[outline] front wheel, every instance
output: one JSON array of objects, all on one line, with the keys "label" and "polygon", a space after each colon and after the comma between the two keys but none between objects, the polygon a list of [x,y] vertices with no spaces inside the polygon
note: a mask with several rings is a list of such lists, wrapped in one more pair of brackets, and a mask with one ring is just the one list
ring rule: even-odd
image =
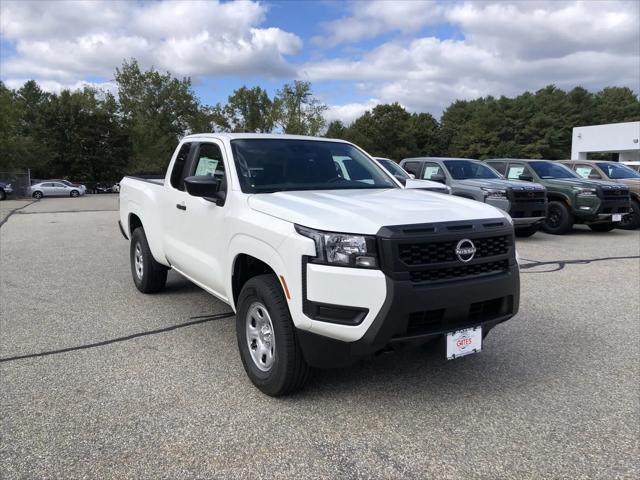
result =
[{"label": "front wheel", "polygon": [[73,190],[70,192],[70,196],[74,198],[78,197],[79,196],[79,192],[77,190]]},{"label": "front wheel", "polygon": [[609,223],[600,223],[592,224],[588,225],[591,230],[595,232],[608,232],[616,228],[617,227],[617,223],[607,222]]},{"label": "front wheel", "polygon": [[40,191],[35,191],[32,195],[33,198],[37,199],[41,199],[43,197],[43,193]]},{"label": "front wheel", "polygon": [[267,274],[254,277],[247,281],[240,293],[236,318],[236,329],[239,351],[244,368],[248,376],[256,387],[269,396],[279,396],[292,393],[302,388],[308,378],[309,368],[304,359],[296,335],[294,327],[282,288],[275,275]]},{"label": "front wheel", "polygon": [[572,230],[574,222],[573,216],[564,202],[558,201],[551,201],[548,205],[548,213],[543,223],[542,228],[546,233],[559,235],[566,234]]},{"label": "front wheel", "polygon": [[640,202],[634,199],[632,199],[630,203],[630,212],[622,217],[622,220],[619,225],[619,228],[627,230],[634,230],[640,227]]},{"label": "front wheel", "polygon": [[6,193],[4,189],[0,188],[0,201],[6,199]]},{"label": "front wheel", "polygon": [[137,227],[132,234],[130,249],[130,260],[133,279],[134,283],[139,291],[143,293],[154,293],[163,289],[166,283],[168,268],[155,260],[150,250],[143,227]]},{"label": "front wheel", "polygon": [[534,224],[536,225],[530,225],[526,227],[516,228],[515,231],[515,235],[518,237],[524,238],[529,237],[533,235],[539,230],[540,226],[539,224]]}]

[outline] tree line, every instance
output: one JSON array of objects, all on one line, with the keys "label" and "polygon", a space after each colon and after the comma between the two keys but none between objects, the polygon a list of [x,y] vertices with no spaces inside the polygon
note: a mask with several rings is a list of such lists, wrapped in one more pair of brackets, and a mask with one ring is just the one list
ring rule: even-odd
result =
[{"label": "tree line", "polygon": [[380,105],[366,112],[350,125],[335,120],[327,126],[323,117],[328,107],[314,95],[310,83],[301,81],[286,84],[271,97],[262,87],[242,87],[234,91],[224,104],[205,105],[196,97],[190,78],[180,78],[151,69],[143,71],[134,59],[116,69],[114,77],[118,95],[92,88],[49,94],[31,79],[18,89],[10,89],[0,81],[0,172],[24,171],[29,167],[36,178],[67,178],[78,181],[117,180],[123,175],[134,173],[162,174],[181,136],[194,132],[277,132],[348,139],[374,155],[400,159],[411,156],[441,155],[480,158],[504,156],[553,159],[568,158],[570,153],[571,129],[575,126],[640,120],[640,100],[630,88],[610,87],[593,94],[580,86],[566,92],[553,86],[512,98],[491,96],[468,101],[455,101],[443,113],[439,121],[428,113],[411,113],[397,103]]}]

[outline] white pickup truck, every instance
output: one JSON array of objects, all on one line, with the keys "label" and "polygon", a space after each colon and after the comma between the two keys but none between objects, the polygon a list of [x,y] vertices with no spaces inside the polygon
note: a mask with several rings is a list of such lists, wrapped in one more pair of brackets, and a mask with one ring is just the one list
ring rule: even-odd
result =
[{"label": "white pickup truck", "polygon": [[293,392],[304,385],[310,367],[341,367],[374,353],[434,341],[450,359],[480,351],[483,339],[493,327],[515,315],[519,304],[519,275],[512,222],[508,214],[489,205],[448,195],[405,189],[368,154],[346,141],[301,136],[221,133],[185,136],[175,151],[164,181],[125,176],[120,185],[120,230],[130,242],[131,269],[135,285],[144,294],[162,290],[170,267],[228,305],[236,312],[236,331],[241,360],[251,381],[266,394],[275,396]]}]

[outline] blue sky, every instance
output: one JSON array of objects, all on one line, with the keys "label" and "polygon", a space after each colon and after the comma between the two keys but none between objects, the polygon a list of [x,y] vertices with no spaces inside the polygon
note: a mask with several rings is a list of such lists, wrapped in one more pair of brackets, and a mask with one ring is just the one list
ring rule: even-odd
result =
[{"label": "blue sky", "polygon": [[621,1],[442,1],[434,0],[310,1],[205,1],[117,2],[108,0],[78,1],[3,1],[0,5],[0,78],[12,88],[17,88],[28,79],[35,78],[45,89],[80,88],[87,83],[114,91],[113,71],[126,58],[136,57],[141,65],[192,78],[195,91],[203,103],[224,102],[236,87],[260,85],[272,94],[285,83],[298,79],[312,81],[314,93],[330,106],[327,118],[348,122],[377,104],[397,101],[412,111],[428,111],[437,116],[453,101],[487,95],[516,95],[526,90],[536,90],[552,83],[566,89],[581,85],[594,91],[613,84],[640,90],[640,28],[638,2]]}]

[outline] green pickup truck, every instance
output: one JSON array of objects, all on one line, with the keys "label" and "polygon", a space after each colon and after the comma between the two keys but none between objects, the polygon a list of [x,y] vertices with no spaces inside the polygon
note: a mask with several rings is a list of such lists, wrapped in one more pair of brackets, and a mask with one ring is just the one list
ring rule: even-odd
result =
[{"label": "green pickup truck", "polygon": [[569,168],[559,163],[548,160],[516,159],[491,159],[485,161],[508,179],[530,181],[542,184],[547,189],[548,207],[548,214],[542,225],[543,230],[551,234],[564,234],[570,232],[575,222],[586,224],[595,232],[605,232],[615,229],[620,223],[624,214],[630,213],[630,195],[628,187],[618,183],[583,179]]},{"label": "green pickup truck", "polygon": [[630,213],[624,216],[622,220],[621,228],[631,230],[640,228],[640,172],[634,170],[623,164],[617,162],[597,160],[566,160],[568,161],[560,161],[577,173],[580,177],[594,180],[607,180],[623,184],[630,189]]}]

